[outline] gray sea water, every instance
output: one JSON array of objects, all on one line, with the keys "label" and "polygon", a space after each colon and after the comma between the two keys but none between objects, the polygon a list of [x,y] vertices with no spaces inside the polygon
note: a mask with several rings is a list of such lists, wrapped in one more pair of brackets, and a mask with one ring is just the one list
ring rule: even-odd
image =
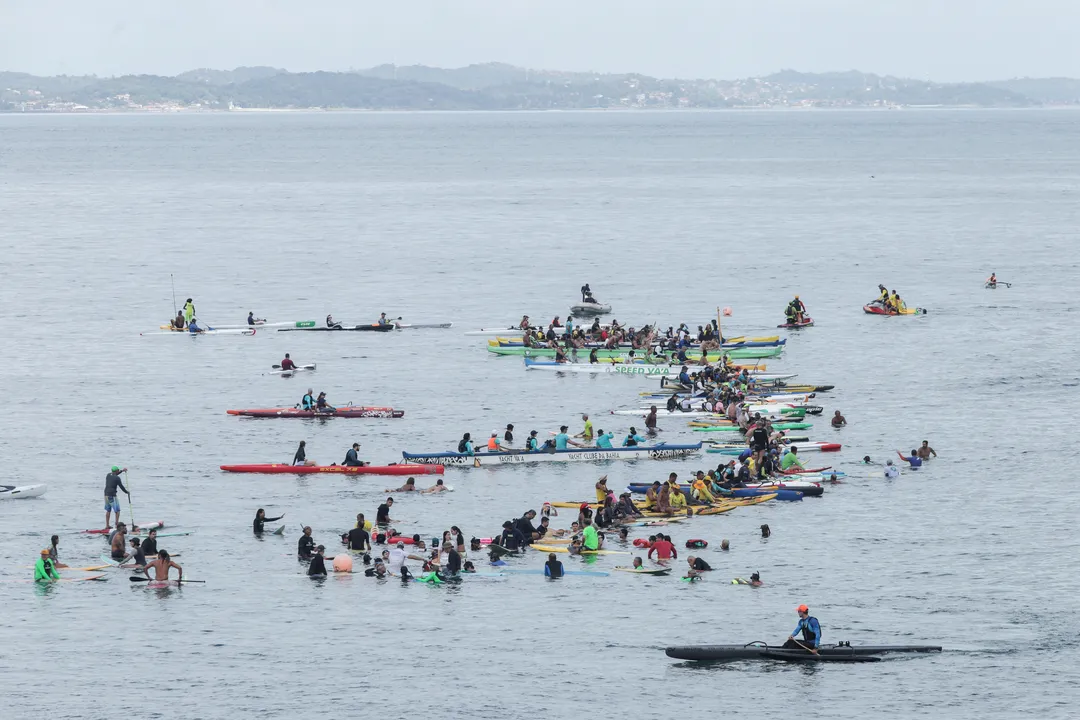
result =
[{"label": "gray sea water", "polygon": [[[42,117],[0,116],[0,316],[4,484],[48,483],[43,498],[0,502],[0,661],[7,717],[306,718],[337,714],[449,718],[568,717],[584,712],[627,717],[798,716],[806,718],[1074,716],[1080,654],[1073,413],[1080,381],[1075,349],[1080,123],[1073,112],[904,111],[783,113],[315,114]],[[466,330],[564,314],[585,281],[624,323],[702,324],[727,306],[726,333],[773,334],[789,297],[798,292],[818,324],[790,337],[785,356],[768,366],[838,388],[821,401],[851,423],[837,432],[820,420],[811,435],[845,444],[829,461],[852,475],[821,498],[745,508],[671,529],[676,544],[703,537],[714,572],[702,583],[616,574],[548,581],[530,574],[440,588],[346,576],[313,583],[293,558],[301,522],[332,550],[358,511],[370,516],[401,479],[225,475],[218,464],[289,460],[299,439],[322,463],[339,462],[352,441],[376,464],[400,460],[400,452],[451,449],[465,430],[481,436],[512,421],[520,434],[580,425],[580,412],[621,435],[635,419],[605,415],[656,384],[645,379],[527,373],[515,358],[493,358]],[[601,472],[617,487],[711,466],[719,456],[703,455],[686,461],[446,470],[453,494],[395,498],[400,529],[432,536],[456,523],[469,536],[493,536],[504,521],[548,500],[586,500]],[[94,564],[106,542],[79,531],[103,525],[103,477],[113,463],[129,467],[134,516],[195,533],[161,541],[203,585],[153,592],[113,573],[107,582],[34,587],[30,567],[53,532],[69,565]],[[691,665],[666,659],[665,645],[784,640],[805,601],[822,623],[826,641],[942,644],[944,654],[853,666]],[[254,337],[140,337],[173,314],[172,277],[178,303],[191,296],[205,323],[242,323],[249,309],[273,320],[373,320],[383,311],[417,322],[454,321],[452,330],[333,334],[260,332]],[[337,403],[391,405],[407,411],[402,420],[248,420],[225,415],[226,408],[292,405],[310,384]],[[877,463],[927,438],[941,457],[891,482],[856,462],[868,453]],[[929,315],[881,319],[861,312],[880,281]],[[287,536],[253,539],[249,524],[257,507],[286,516]],[[263,374],[286,353],[320,368],[309,380]],[[665,440],[697,440],[680,422],[666,421]],[[767,584],[756,591],[728,583],[757,570]],[[567,561],[607,570],[630,556]],[[993,271],[1014,287],[984,290],[982,280]],[[544,558],[534,552],[513,564],[538,569]]]}]

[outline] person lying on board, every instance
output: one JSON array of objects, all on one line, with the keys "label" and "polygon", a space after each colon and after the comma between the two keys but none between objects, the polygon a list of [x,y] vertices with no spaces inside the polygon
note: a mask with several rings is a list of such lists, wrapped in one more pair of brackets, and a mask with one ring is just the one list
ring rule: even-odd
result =
[{"label": "person lying on board", "polygon": [[442,479],[438,479],[435,485],[426,489],[422,491],[421,490],[422,494],[428,494],[446,491],[447,489]]},{"label": "person lying on board", "polygon": [[415,479],[410,476],[401,487],[394,489],[387,489],[383,492],[416,492]]}]

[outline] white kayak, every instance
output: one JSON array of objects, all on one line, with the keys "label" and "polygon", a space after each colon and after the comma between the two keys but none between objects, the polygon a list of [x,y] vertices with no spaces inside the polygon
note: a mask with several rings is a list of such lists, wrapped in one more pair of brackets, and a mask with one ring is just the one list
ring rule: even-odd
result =
[{"label": "white kayak", "polygon": [[223,329],[213,328],[197,333],[192,333],[188,331],[163,331],[140,333],[141,336],[175,336],[179,337],[188,336],[194,337],[206,335],[255,335],[257,329],[246,327],[242,329]]},{"label": "white kayak", "polygon": [[285,377],[290,377],[299,372],[308,371],[308,372],[315,371],[317,366],[313,363],[296,367],[290,370],[282,370],[279,365],[274,365],[272,371],[268,374],[276,374]]},{"label": "white kayak", "polygon": [[[680,417],[684,418],[719,417],[714,413],[701,410],[680,411],[682,410],[670,411],[658,408],[657,413],[657,417]],[[643,417],[648,414],[648,410],[636,409],[622,409],[620,410],[612,410],[609,414],[621,416],[636,416]]]},{"label": "white kayak", "polygon": [[571,314],[575,316],[586,315],[598,315],[611,313],[611,304],[603,304],[594,302],[592,303],[576,303],[570,307]]},{"label": "white kayak", "polygon": [[42,496],[46,491],[48,485],[42,484],[17,486],[4,485],[0,485],[0,500],[7,499],[18,499]]},{"label": "white kayak", "polygon": [[395,327],[398,329],[444,329],[451,328],[453,325],[452,321],[447,323],[395,323]]},{"label": "white kayak", "polygon": [[223,325],[211,324],[211,327],[222,330],[239,330],[255,328],[299,327],[314,327],[317,322],[313,321],[266,322],[256,322],[254,326],[246,324],[238,324],[234,325],[224,324]]}]

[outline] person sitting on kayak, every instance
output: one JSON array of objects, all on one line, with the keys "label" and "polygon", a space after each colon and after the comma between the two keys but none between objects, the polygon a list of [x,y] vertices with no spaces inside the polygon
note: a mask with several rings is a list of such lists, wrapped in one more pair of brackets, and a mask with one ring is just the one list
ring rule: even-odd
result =
[{"label": "person sitting on kayak", "polygon": [[176,317],[172,319],[170,323],[171,327],[175,330],[183,330],[186,325],[186,321],[183,315],[182,311],[178,311]]},{"label": "person sitting on kayak", "polygon": [[475,449],[471,440],[471,433],[464,433],[463,438],[459,441],[457,451],[459,454],[463,454],[471,456],[475,454]]},{"label": "person sitting on kayak", "polygon": [[384,327],[392,324],[391,320],[388,319],[385,312],[381,313],[377,322],[377,326]]},{"label": "person sitting on kayak", "polygon": [[[783,646],[784,649],[802,649],[807,650],[816,655],[821,639],[821,628],[818,620],[810,615],[807,605],[801,605],[796,609],[800,619],[795,629]],[[801,632],[803,637],[801,641],[795,638]]]},{"label": "person sitting on kayak", "polygon": [[498,431],[496,430],[491,433],[486,445],[488,452],[500,452],[503,450]]},{"label": "person sitting on kayak", "polygon": [[997,282],[996,276],[996,272],[992,272],[991,276],[986,280],[987,285],[996,286]]},{"label": "person sitting on kayak", "polygon": [[313,410],[315,406],[315,401],[312,388],[308,388],[306,394],[304,395],[300,404],[300,409],[307,411]]},{"label": "person sitting on kayak", "polygon": [[282,371],[286,371],[295,370],[297,367],[293,361],[292,361],[289,353],[286,353],[284,359],[281,361],[280,366]]},{"label": "person sitting on kayak", "polygon": [[193,317],[188,323],[188,332],[192,334],[197,334],[206,332],[206,330],[197,325],[197,319]]},{"label": "person sitting on kayak", "polygon": [[54,582],[60,579],[60,576],[53,561],[50,556],[51,550],[47,548],[41,551],[39,558],[35,563],[34,574],[34,582]]},{"label": "person sitting on kayak", "polygon": [[333,329],[342,329],[341,324],[334,321],[331,314],[326,315],[326,327]]},{"label": "person sitting on kayak", "polygon": [[798,295],[796,295],[792,301],[791,306],[796,314],[796,323],[799,324],[803,323],[805,319],[806,311],[805,305],[803,304]]},{"label": "person sitting on kayak", "polygon": [[343,465],[349,467],[362,467],[369,463],[362,462],[358,457],[359,443],[354,442],[348,451],[344,460]]},{"label": "person sitting on kayak", "polygon": [[247,318],[247,323],[249,326],[253,326],[261,324],[266,322],[266,319],[256,318],[255,319],[253,311],[249,311],[249,314]]},{"label": "person sitting on kayak", "polygon": [[900,451],[896,451],[899,457],[910,464],[908,465],[914,470],[922,466],[923,462],[922,458],[918,454],[917,450],[913,449],[910,456],[905,456]]},{"label": "person sitting on kayak", "polygon": [[336,412],[336,408],[330,405],[326,399],[326,392],[320,392],[316,400],[314,413],[319,414],[330,414]]},{"label": "person sitting on kayak", "polygon": [[561,348],[556,345],[555,350],[554,362],[558,364],[565,364],[569,363],[569,360],[562,348]]},{"label": "person sitting on kayak", "polygon": [[636,427],[631,426],[629,433],[624,439],[622,445],[624,447],[635,447],[641,443],[647,442],[647,439],[637,434]]}]

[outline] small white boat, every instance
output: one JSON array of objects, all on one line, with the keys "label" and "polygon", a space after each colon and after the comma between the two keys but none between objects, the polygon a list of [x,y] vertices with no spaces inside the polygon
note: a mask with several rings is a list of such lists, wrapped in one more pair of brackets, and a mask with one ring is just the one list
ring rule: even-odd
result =
[{"label": "small white boat", "polygon": [[7,499],[19,499],[42,496],[47,490],[47,485],[43,484],[37,484],[35,485],[16,486],[4,485],[0,485],[0,500]]},{"label": "small white boat", "polygon": [[315,363],[299,366],[291,370],[282,370],[279,365],[274,365],[274,369],[268,374],[273,374],[280,375],[284,377],[290,377],[297,373],[305,371],[310,372],[315,371],[317,367]]},{"label": "small white boat", "polygon": [[398,329],[445,329],[453,327],[453,322],[447,323],[395,323],[395,327]]},{"label": "small white boat", "polygon": [[607,314],[611,312],[611,305],[592,302],[594,303],[576,303],[570,307],[571,314],[575,316],[587,316]]}]

